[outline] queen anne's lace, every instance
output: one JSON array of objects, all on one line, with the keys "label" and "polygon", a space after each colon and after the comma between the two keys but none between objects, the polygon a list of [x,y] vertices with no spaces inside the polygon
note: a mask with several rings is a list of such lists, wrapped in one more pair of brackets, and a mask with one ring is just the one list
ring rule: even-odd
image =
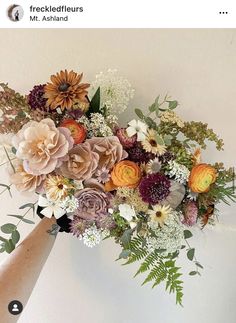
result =
[{"label": "queen anne's lace", "polygon": [[130,100],[134,95],[134,89],[131,88],[131,85],[128,80],[118,75],[117,74],[117,70],[110,69],[106,72],[101,72],[96,76],[96,80],[93,82],[91,87],[94,92],[100,86],[101,107],[106,107],[107,112],[116,114],[121,113],[127,108]]},{"label": "queen anne's lace", "polygon": [[168,163],[169,169],[166,173],[170,178],[174,178],[175,180],[176,181],[182,184],[186,184],[186,182],[188,179],[190,173],[187,167],[178,163],[175,161],[169,161]]}]

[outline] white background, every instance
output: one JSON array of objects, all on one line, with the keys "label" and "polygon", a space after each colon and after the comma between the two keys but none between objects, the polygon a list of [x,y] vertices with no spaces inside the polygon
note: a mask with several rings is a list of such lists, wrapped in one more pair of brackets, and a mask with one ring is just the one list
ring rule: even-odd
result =
[{"label": "white background", "polygon": [[[235,132],[236,106],[235,102],[236,66],[236,30],[80,30],[59,30],[1,30],[0,79],[19,91],[26,93],[36,84],[47,82],[51,74],[65,68],[84,73],[84,80],[91,82],[97,73],[108,68],[118,68],[121,74],[129,79],[136,91],[136,95],[130,105],[130,109],[120,117],[123,122],[133,116],[132,108],[138,107],[145,108],[154,100],[157,95],[169,93],[180,102],[179,115],[188,120],[201,120],[210,124],[225,140],[225,151],[217,154],[211,145],[204,159],[208,162],[223,160],[227,166],[235,165]],[[187,274],[193,268],[185,256],[180,261],[185,273],[184,308],[177,307],[173,296],[166,295],[162,286],[152,291],[150,286],[140,287],[141,279],[131,279],[137,266],[122,267],[118,262],[114,262],[121,249],[111,241],[106,241],[97,248],[89,249],[85,247],[75,238],[66,234],[60,234],[38,281],[31,298],[19,322],[24,323],[193,323],[236,323],[236,278],[235,274],[236,260],[236,221],[235,206],[221,206],[220,226],[202,231],[196,230],[196,234],[190,243],[196,247],[196,256],[205,268],[201,277],[190,278]],[[6,194],[1,196],[1,207],[0,224],[10,220],[4,214],[15,212],[19,206],[29,199],[16,193],[12,201]],[[33,228],[26,224],[21,227],[23,236]],[[2,170],[0,182],[7,182],[7,178]],[[0,262],[8,256],[0,254]]]}]

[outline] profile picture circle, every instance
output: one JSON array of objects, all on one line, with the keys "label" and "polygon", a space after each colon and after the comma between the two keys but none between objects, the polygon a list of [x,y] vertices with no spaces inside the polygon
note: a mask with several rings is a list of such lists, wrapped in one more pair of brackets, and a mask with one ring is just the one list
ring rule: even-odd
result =
[{"label": "profile picture circle", "polygon": [[13,4],[15,5],[11,5],[8,9],[8,16],[10,20],[16,22],[20,21],[23,17],[24,13],[23,8],[19,5]]}]

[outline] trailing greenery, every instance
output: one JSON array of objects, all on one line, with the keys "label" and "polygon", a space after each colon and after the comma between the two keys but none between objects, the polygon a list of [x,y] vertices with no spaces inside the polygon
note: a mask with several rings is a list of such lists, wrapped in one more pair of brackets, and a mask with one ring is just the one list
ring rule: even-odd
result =
[{"label": "trailing greenery", "polygon": [[176,299],[176,304],[182,305],[183,291],[183,282],[178,278],[182,275],[179,271],[180,267],[177,267],[173,258],[171,254],[167,256],[163,256],[162,254],[164,250],[155,250],[150,253],[145,246],[145,239],[139,236],[132,238],[129,244],[129,249],[123,250],[121,254],[120,253],[120,258],[127,258],[127,261],[123,264],[125,265],[133,263],[137,261],[142,261],[134,277],[140,274],[148,272],[148,274],[142,284],[143,285],[150,282],[153,288],[163,282],[166,282],[165,289],[171,293],[175,293]]}]

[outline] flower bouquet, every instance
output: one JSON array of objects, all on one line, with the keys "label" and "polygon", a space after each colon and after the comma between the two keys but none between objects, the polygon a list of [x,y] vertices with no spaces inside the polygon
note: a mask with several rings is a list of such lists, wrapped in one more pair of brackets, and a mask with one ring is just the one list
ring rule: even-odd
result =
[{"label": "flower bouquet", "polygon": [[190,228],[196,226],[203,229],[205,225],[214,223],[217,215],[216,203],[236,200],[231,182],[234,176],[233,168],[225,169],[222,163],[209,164],[201,160],[201,150],[206,148],[206,141],[214,142],[218,150],[222,150],[223,142],[207,125],[201,122],[184,122],[174,111],[178,106],[178,102],[166,96],[162,99],[158,96],[147,112],[135,108],[137,117],[123,126],[119,124],[117,115],[126,109],[134,93],[129,82],[120,76],[113,70],[97,75],[91,86],[82,82],[82,74],[65,70],[51,76],[51,80],[46,84],[35,85],[28,95],[24,96],[9,88],[7,84],[1,84],[0,101],[1,165],[5,165],[9,174],[9,183],[0,184],[3,188],[1,194],[8,191],[11,195],[12,185],[20,192],[31,192],[37,195],[36,203],[28,203],[19,207],[23,214],[7,214],[18,219],[17,224],[7,223],[1,226],[2,233],[0,251],[10,253],[20,240],[19,225],[23,223],[34,223],[28,217],[30,209],[41,217],[55,217],[57,222],[48,233],[56,235],[59,231],[70,233],[81,240],[87,247],[94,247],[107,238],[113,238],[122,248],[118,259],[125,259],[126,265],[138,261],[140,265],[136,275],[146,273],[145,283],[151,282],[153,287],[163,282],[167,283],[165,289],[176,294],[176,304],[182,304],[183,290],[180,269],[176,264],[176,260],[181,251],[186,252],[188,259],[194,263],[195,267],[189,274],[198,275],[203,267],[195,258],[195,249],[191,247],[188,239],[192,236]]}]

